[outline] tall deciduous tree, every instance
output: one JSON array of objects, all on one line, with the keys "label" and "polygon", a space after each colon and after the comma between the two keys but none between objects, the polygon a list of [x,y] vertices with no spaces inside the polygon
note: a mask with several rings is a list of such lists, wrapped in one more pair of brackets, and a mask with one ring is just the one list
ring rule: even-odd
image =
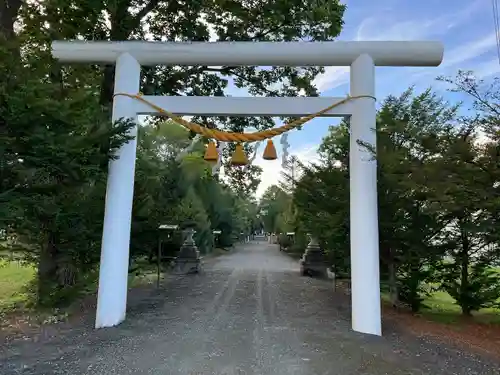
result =
[{"label": "tall deciduous tree", "polygon": [[[60,289],[77,284],[79,271],[84,272],[94,265],[98,257],[94,251],[99,240],[103,212],[102,199],[104,192],[105,171],[101,167],[113,156],[113,151],[128,139],[124,134],[131,124],[120,123],[113,127],[108,126],[109,121],[101,115],[94,93],[82,85],[75,85],[69,91],[61,79],[59,72],[51,68],[49,56],[36,50],[24,49],[24,35],[19,36],[12,34],[8,44],[2,44],[0,51],[3,57],[0,66],[0,132],[2,140],[0,148],[1,226],[15,240],[14,249],[25,252],[26,258],[38,263],[38,294],[42,303],[50,300]],[[15,54],[12,45],[17,47]]]},{"label": "tall deciduous tree", "polygon": [[[113,126],[109,120],[113,92],[114,66],[62,66],[50,56],[50,42],[55,39],[104,40],[128,40],[207,41],[211,38],[222,41],[242,41],[332,40],[340,33],[344,8],[337,0],[322,4],[315,1],[281,0],[255,3],[211,0],[177,2],[164,0],[118,0],[113,2],[101,0],[48,0],[44,2],[9,0],[0,4],[0,74],[0,125],[1,145],[0,172],[1,226],[15,237],[30,259],[39,264],[40,296],[48,296],[78,282],[78,276],[95,267],[99,254],[107,165],[115,149],[126,141],[125,133],[130,124],[122,123]],[[177,142],[165,142],[161,134],[151,134],[146,130],[140,132],[131,244],[134,255],[140,253],[158,222],[178,216],[181,202],[204,229],[217,225],[226,233],[249,227],[255,204],[249,199],[258,182],[258,169],[253,166],[245,177],[244,197],[236,197],[235,187],[242,185],[235,169],[226,169],[232,182],[229,187],[214,180],[201,157],[202,145],[179,163],[171,157],[189,142],[189,136]],[[312,80],[323,68],[259,67],[163,67],[143,68],[141,89],[144,94],[226,96],[229,81],[257,96],[276,96],[317,95]],[[235,131],[251,128],[262,129],[273,125],[270,118],[227,118],[205,119],[198,118],[194,121]],[[203,191],[209,187],[220,204],[211,204]],[[192,181],[192,190],[186,190],[186,181]]]},{"label": "tall deciduous tree", "polygon": [[[499,180],[498,123],[499,113],[497,80],[490,87],[474,79],[470,72],[462,72],[454,79],[442,79],[454,84],[454,89],[472,97],[475,103],[474,117],[459,116],[459,106],[449,104],[430,89],[416,96],[411,88],[399,96],[389,96],[383,103],[377,115],[378,148],[377,152],[380,247],[383,276],[388,278],[393,304],[404,301],[415,311],[420,309],[425,296],[436,288],[444,289],[457,301],[465,315],[484,307],[497,305],[500,285],[498,275],[492,267],[498,265],[499,248],[498,235],[499,202],[498,198]],[[294,202],[299,217],[306,229],[320,238],[332,262],[339,266],[343,261],[331,254],[340,253],[345,259],[349,253],[349,210],[348,165],[349,130],[347,122],[337,127],[332,127],[320,146],[320,163],[314,166],[306,167],[293,192]]]}]

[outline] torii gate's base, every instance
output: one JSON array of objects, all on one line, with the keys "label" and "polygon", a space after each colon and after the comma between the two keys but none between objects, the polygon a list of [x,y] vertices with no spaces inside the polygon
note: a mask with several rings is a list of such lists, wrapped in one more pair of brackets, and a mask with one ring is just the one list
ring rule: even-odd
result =
[{"label": "torii gate's base", "polygon": [[[443,45],[437,42],[317,42],[258,43],[248,42],[211,43],[91,42],[71,42],[55,41],[53,45],[53,56],[63,62],[116,63],[115,93],[137,94],[139,89],[141,65],[171,65],[236,66],[249,65],[272,66],[351,66],[351,96],[366,96],[340,106],[323,115],[341,117],[350,116],[351,129],[349,165],[350,169],[350,220],[352,303],[352,329],[359,332],[381,336],[381,308],[379,278],[379,245],[378,232],[376,160],[361,143],[375,146],[376,138],[374,130],[376,117],[374,66],[439,66],[443,57]],[[129,132],[134,138],[118,151],[118,159],[110,161],[105,208],[96,323],[96,328],[114,326],[125,320],[127,292],[129,248],[136,151],[136,128]],[[189,97],[171,98],[152,98],[160,107],[164,106],[178,114],[214,116],[227,115],[255,116],[264,115],[273,116],[311,114],[340,98],[214,98],[212,102],[206,98]],[[113,121],[122,118],[136,120],[138,114],[155,113],[129,97],[116,96],[113,103]],[[176,101],[175,107],[167,107]]]}]

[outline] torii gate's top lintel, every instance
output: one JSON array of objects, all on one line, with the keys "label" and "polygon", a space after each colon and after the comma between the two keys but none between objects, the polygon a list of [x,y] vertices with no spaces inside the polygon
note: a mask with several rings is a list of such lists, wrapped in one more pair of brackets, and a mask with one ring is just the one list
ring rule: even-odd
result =
[{"label": "torii gate's top lintel", "polygon": [[359,55],[366,54],[371,56],[376,66],[437,66],[442,62],[444,50],[442,43],[434,41],[347,41],[325,42],[194,42],[190,43],[133,41],[113,42],[105,41],[53,41],[51,54],[62,62],[75,63],[92,63],[113,64],[121,54],[129,53],[142,65],[150,66],[155,65],[260,66],[349,66]]}]

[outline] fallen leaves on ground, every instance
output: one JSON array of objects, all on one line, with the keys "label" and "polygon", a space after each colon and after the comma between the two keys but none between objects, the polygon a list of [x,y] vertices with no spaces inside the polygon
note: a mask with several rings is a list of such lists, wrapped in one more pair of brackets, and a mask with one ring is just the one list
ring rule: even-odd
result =
[{"label": "fallen leaves on ground", "polygon": [[460,320],[460,322],[449,324],[432,321],[423,316],[415,315],[409,312],[395,309],[391,306],[385,305],[383,308],[383,314],[384,318],[388,319],[399,327],[419,337],[431,337],[436,340],[468,348],[468,349],[485,353],[500,359],[500,326],[496,324],[479,323],[470,318]]}]

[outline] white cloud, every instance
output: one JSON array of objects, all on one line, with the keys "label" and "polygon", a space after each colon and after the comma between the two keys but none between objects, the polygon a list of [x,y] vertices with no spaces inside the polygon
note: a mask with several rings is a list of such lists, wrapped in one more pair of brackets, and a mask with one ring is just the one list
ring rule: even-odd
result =
[{"label": "white cloud", "polygon": [[319,75],[315,78],[314,83],[320,92],[322,92],[339,87],[349,82],[350,68],[348,67],[326,67],[324,73]]},{"label": "white cloud", "polygon": [[[267,188],[272,185],[279,183],[283,169],[281,165],[282,161],[280,155],[278,155],[278,160],[268,161],[262,159],[262,151],[258,149],[258,153],[254,164],[260,166],[263,170],[261,177],[261,182],[255,195],[260,198]],[[305,145],[292,154],[290,154],[301,160],[299,161],[306,164],[313,162],[318,161],[317,151],[318,145],[314,144],[315,145]],[[274,143],[278,145],[278,142]],[[279,154],[279,148],[277,153]]]},{"label": "white cloud", "polygon": [[[363,20],[358,28],[355,40],[362,41],[382,41],[386,40],[397,41],[415,40],[420,38],[427,33],[433,21],[421,22],[411,20],[395,23],[390,26],[382,28],[380,27],[381,23],[380,19],[376,17],[370,17]],[[383,23],[387,25],[387,20]]]},{"label": "white cloud", "polygon": [[[434,13],[430,12],[426,15],[417,14],[412,11],[410,19],[400,21],[411,8],[406,7],[399,9],[396,6],[391,12],[382,8],[379,13],[366,18],[359,25],[356,35],[356,40],[366,40],[370,41],[379,40],[394,40],[398,41],[413,40],[417,40],[447,33],[453,28],[458,26],[471,19],[476,12],[483,11],[485,4],[488,0],[477,0],[470,3],[469,6],[461,8],[455,12],[448,12],[438,15]],[[447,6],[445,9],[450,10]]]},{"label": "white cloud", "polygon": [[[484,10],[485,0],[476,0],[467,7],[461,9],[457,12],[439,15],[430,19],[421,18],[409,19],[397,22],[401,17],[397,10],[392,12],[384,10],[378,14],[367,17],[362,20],[353,35],[341,35],[339,39],[344,40],[352,40],[377,41],[388,40],[397,41],[426,39],[438,35],[443,35],[472,17],[476,12]],[[314,82],[321,92],[339,87],[349,82],[349,67],[327,67],[324,73],[318,76]],[[457,64],[475,53],[483,54],[491,47],[492,37],[491,35],[482,40],[476,45],[459,47],[444,57],[451,62],[448,64]]]},{"label": "white cloud", "polygon": [[486,0],[476,0],[466,7],[462,8],[455,12],[436,15],[430,12],[431,18],[412,13],[413,18],[402,21],[397,21],[404,17],[400,13],[397,8],[392,12],[382,11],[378,14],[365,18],[361,23],[358,28],[355,40],[379,41],[384,40],[400,41],[411,40],[417,40],[447,33],[451,29],[458,26],[472,17],[477,12],[483,10]]},{"label": "white cloud", "polygon": [[407,74],[407,78],[411,78],[415,82],[420,81],[425,78],[433,78],[440,75],[448,75],[453,74],[457,69],[466,70],[472,70],[477,78],[486,78],[500,71],[500,65],[497,57],[486,62],[477,63],[476,59],[493,51],[496,47],[496,37],[494,32],[490,34],[470,41],[448,51],[445,48],[445,52],[442,64],[438,67],[434,69],[416,68],[410,69],[411,73]]},{"label": "white cloud", "polygon": [[[407,21],[396,23],[386,28],[380,28],[381,20],[377,17],[368,17],[361,22],[357,30],[355,37],[348,39],[359,41],[408,40],[413,40],[420,39],[429,29],[431,22],[425,23],[414,21]],[[317,77],[314,82],[320,92],[337,88],[349,82],[350,71],[350,67],[326,67],[325,72]]]},{"label": "white cloud", "polygon": [[450,66],[457,65],[469,60],[479,57],[485,53],[492,50],[493,47],[496,47],[496,36],[494,32],[484,37],[480,38],[461,45],[453,49],[448,53],[445,52],[443,62],[440,67],[445,68]]},{"label": "white cloud", "polygon": [[484,79],[496,74],[500,74],[500,63],[497,57],[493,59],[484,63],[480,64],[477,65],[474,70],[474,74],[477,78],[482,79]]}]

